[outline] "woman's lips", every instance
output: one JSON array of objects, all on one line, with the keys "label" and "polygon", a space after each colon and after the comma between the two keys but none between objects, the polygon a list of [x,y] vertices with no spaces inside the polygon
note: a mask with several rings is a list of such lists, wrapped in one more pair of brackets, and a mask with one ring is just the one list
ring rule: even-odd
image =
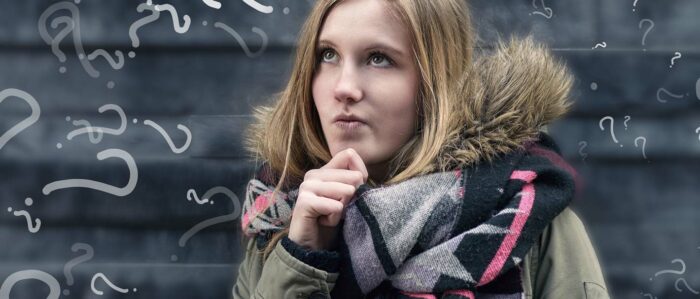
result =
[{"label": "woman's lips", "polygon": [[350,132],[355,131],[367,125],[363,122],[354,120],[353,121],[343,120],[339,120],[334,123],[334,124],[345,131],[349,131]]}]

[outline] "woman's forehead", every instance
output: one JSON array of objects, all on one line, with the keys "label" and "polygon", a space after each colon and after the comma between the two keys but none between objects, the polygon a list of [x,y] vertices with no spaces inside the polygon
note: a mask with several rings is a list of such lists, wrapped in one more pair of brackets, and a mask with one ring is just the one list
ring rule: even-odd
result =
[{"label": "woman's forehead", "polygon": [[338,47],[342,47],[344,42],[351,42],[355,44],[359,44],[377,46],[382,46],[400,51],[408,46],[408,33],[406,27],[389,11],[392,9],[384,0],[350,0],[341,2],[331,9],[322,25],[318,40]]}]

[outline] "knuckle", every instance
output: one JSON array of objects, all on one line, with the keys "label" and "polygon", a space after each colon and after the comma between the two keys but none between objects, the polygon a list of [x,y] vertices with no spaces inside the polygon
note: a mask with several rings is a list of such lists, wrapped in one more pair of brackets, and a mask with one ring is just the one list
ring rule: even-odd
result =
[{"label": "knuckle", "polygon": [[362,172],[358,171],[356,171],[355,174],[355,180],[354,182],[356,186],[357,186],[363,183],[364,181],[364,174]]},{"label": "knuckle", "polygon": [[299,194],[301,198],[302,193],[303,193],[307,190],[308,186],[308,182],[309,181],[305,180],[301,182],[299,186]]},{"label": "knuckle", "polygon": [[311,169],[313,170],[310,170],[305,173],[304,180],[308,180],[314,178],[317,170],[315,169]]}]

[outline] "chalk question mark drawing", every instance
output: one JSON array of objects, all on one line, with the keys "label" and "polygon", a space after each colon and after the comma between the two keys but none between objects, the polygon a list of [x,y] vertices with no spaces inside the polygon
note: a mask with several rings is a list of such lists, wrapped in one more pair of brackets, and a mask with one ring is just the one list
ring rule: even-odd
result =
[{"label": "chalk question mark drawing", "polygon": [[182,25],[179,24],[179,19],[178,14],[176,10],[172,5],[168,4],[159,4],[154,6],[157,11],[168,11],[171,15],[174,29],[177,33],[182,34],[186,33],[189,29],[191,23],[191,19],[187,14],[183,15],[184,24]]},{"label": "chalk question mark drawing", "polygon": [[103,57],[113,69],[120,69],[123,67],[124,63],[124,57],[121,51],[115,51],[115,56],[117,56],[117,60],[116,60],[110,56],[108,52],[102,49],[98,49],[89,54],[87,58],[91,61],[95,60],[98,56]]},{"label": "chalk question mark drawing", "polygon": [[150,126],[156,130],[164,137],[170,148],[173,152],[177,154],[181,154],[189,148],[191,142],[192,136],[190,130],[185,126],[181,124],[177,124],[177,128],[185,133],[187,137],[185,144],[181,147],[176,147],[170,137],[167,133],[161,126],[156,123],[148,119],[144,121],[144,125]]},{"label": "chalk question mark drawing", "polygon": [[674,56],[671,60],[671,66],[670,64],[669,68],[672,68],[674,64],[674,61],[681,58],[682,56],[683,55],[679,52],[675,52],[674,54],[675,54]]},{"label": "chalk question mark drawing", "polygon": [[[73,20],[67,17],[60,17],[52,21],[51,25],[53,29],[57,29],[60,22],[66,25],[61,31],[60,30],[54,39],[48,33],[48,31],[45,27],[45,19],[43,22],[40,18],[39,27],[39,31],[43,40],[49,45],[50,43],[53,54],[58,58],[61,63],[66,63],[66,56],[60,49],[59,44],[66,36],[72,32],[75,27]],[[67,70],[65,66],[62,66],[58,68],[60,73],[65,73]]]},{"label": "chalk question mark drawing", "polygon": [[635,0],[633,4],[633,8],[632,11],[635,12],[636,10],[636,8],[635,8],[638,1],[639,0]]},{"label": "chalk question mark drawing", "polygon": [[[663,274],[675,274],[680,275],[684,274],[685,270],[686,270],[686,266],[683,260],[681,259],[674,259],[670,262],[673,264],[674,263],[680,263],[681,267],[681,270],[665,270],[659,271],[654,274],[654,277],[656,277]],[[653,281],[653,278],[648,279]]]},{"label": "chalk question mark drawing", "polygon": [[[601,131],[605,131],[603,124],[605,120],[609,120],[610,122],[610,129],[612,138],[615,143],[619,143],[615,136],[614,131],[614,121],[613,117],[609,116],[604,116],[599,122],[599,126],[601,130]],[[622,143],[621,145],[620,143],[620,147],[623,147]]]},{"label": "chalk question mark drawing", "polygon": [[46,185],[42,190],[44,195],[48,195],[54,191],[67,188],[85,188],[97,190],[117,196],[123,197],[129,195],[134,189],[138,180],[138,171],[137,166],[132,156],[126,151],[119,149],[107,149],[97,153],[97,159],[101,161],[107,158],[119,158],[125,161],[128,167],[130,175],[128,183],[122,188],[91,180],[81,179],[70,179],[53,182]]},{"label": "chalk question mark drawing", "polygon": [[262,47],[256,53],[251,53],[251,52],[242,37],[233,29],[227,25],[220,22],[216,22],[213,27],[219,28],[225,31],[235,38],[241,46],[246,54],[249,58],[253,58],[258,56],[262,54],[266,48],[268,43],[268,38],[265,32],[261,29],[257,27],[252,27],[252,31],[257,34],[261,36],[262,40]]},{"label": "chalk question mark drawing", "polygon": [[[89,139],[91,143],[96,144],[102,141],[104,131],[100,128],[93,127],[87,120],[75,120],[71,123],[75,126],[83,126],[86,131],[85,133],[87,134]],[[62,147],[61,143],[58,143],[57,146],[59,149]],[[68,115],[65,120],[70,121],[70,117]],[[74,136],[69,135],[70,139],[67,137],[70,141]]]},{"label": "chalk question mark drawing", "polygon": [[[153,5],[149,3],[141,3],[136,7],[137,12],[141,13],[148,9],[151,13],[151,15],[142,18],[136,21],[130,25],[128,33],[132,43],[132,47],[137,48],[139,47],[140,43],[137,33],[138,29],[139,29],[143,26],[153,22],[159,19],[160,15],[160,11],[155,9]],[[127,55],[131,58],[135,57],[135,51],[130,51]]]},{"label": "chalk question mark drawing", "polygon": [[[180,247],[185,247],[188,240],[198,232],[210,226],[231,221],[233,221],[239,217],[241,212],[241,206],[240,201],[233,191],[223,186],[218,186],[210,189],[203,196],[204,200],[207,200],[217,194],[224,194],[232,201],[234,208],[232,213],[225,215],[219,216],[200,222],[183,234],[178,243]],[[177,261],[177,256],[172,254],[171,259],[173,261]]]},{"label": "chalk question mark drawing", "polygon": [[[66,263],[63,270],[64,276],[66,277],[67,285],[72,286],[74,283],[74,278],[71,272],[72,269],[79,264],[86,262],[92,259],[94,255],[94,250],[92,246],[88,244],[84,243],[74,243],[71,248],[72,252],[77,252],[80,250],[85,251],[85,253],[73,259]],[[63,290],[64,295],[68,296],[71,292],[67,289]]]},{"label": "chalk question mark drawing", "polygon": [[[91,283],[91,291],[97,295],[103,295],[104,293],[103,291],[99,290],[95,287],[95,284],[98,278],[102,279],[110,288],[121,293],[128,293],[129,291],[130,290],[118,287],[107,278],[103,273],[100,272],[95,274],[92,278]],[[133,288],[133,292],[137,292],[137,288]]]},{"label": "chalk question mark drawing", "polygon": [[[34,218],[34,223],[32,223],[32,218],[28,211],[22,210],[13,212],[13,209],[10,207],[8,207],[8,212],[12,212],[14,216],[21,216],[25,217],[27,224],[29,232],[34,233],[38,232],[40,230],[41,224],[41,220],[37,218],[35,220]],[[32,205],[34,201],[30,198],[26,198],[25,201],[25,205],[28,207]]]},{"label": "chalk question mark drawing", "polygon": [[273,12],[274,8],[271,6],[266,6],[261,4],[254,0],[243,0],[244,3],[253,8],[259,12],[268,14]]},{"label": "chalk question mark drawing", "polygon": [[638,137],[634,140],[635,147],[639,147],[638,145],[638,141],[641,140],[642,142],[642,151],[644,159],[647,159],[645,152],[646,140],[646,138],[642,136]]},{"label": "chalk question mark drawing", "polygon": [[213,200],[209,200],[211,196],[218,193],[222,193],[222,190],[219,188],[226,188],[224,187],[215,187],[206,192],[202,198],[202,199],[199,198],[195,190],[193,189],[188,189],[186,195],[187,200],[190,201],[194,200],[197,204],[204,204],[208,202],[208,203],[213,204],[214,202]]},{"label": "chalk question mark drawing", "polygon": [[664,88],[659,88],[657,91],[657,101],[658,101],[662,103],[666,103],[668,101],[666,100],[661,98],[661,93],[665,93],[667,95],[677,99],[680,99],[684,97],[684,95],[680,94],[676,94],[672,93]]},{"label": "chalk question mark drawing", "polygon": [[[38,28],[40,35],[46,44],[50,45],[54,54],[58,57],[60,62],[65,62],[66,56],[60,51],[59,46],[63,38],[72,32],[73,36],[74,46],[80,62],[85,71],[93,78],[98,78],[101,74],[92,66],[91,61],[99,57],[104,57],[113,69],[122,69],[124,62],[123,54],[118,50],[114,52],[117,59],[112,58],[104,49],[98,49],[86,56],[83,46],[80,30],[80,19],[79,10],[77,6],[71,2],[66,1],[56,3],[47,8],[39,17]],[[70,16],[59,16],[51,21],[51,28],[57,29],[62,23],[65,27],[58,33],[55,39],[48,33],[47,22],[50,16],[59,11],[66,11],[70,13]],[[61,67],[58,71],[65,73],[65,67]]]},{"label": "chalk question mark drawing", "polygon": [[587,159],[588,154],[583,152],[584,148],[588,147],[587,146],[587,142],[585,141],[580,141],[578,144],[580,147],[578,152],[581,156],[583,161],[585,162],[586,157]]},{"label": "chalk question mark drawing", "polygon": [[36,99],[26,92],[15,88],[9,88],[4,90],[0,91],[0,103],[2,103],[6,98],[15,97],[25,101],[30,107],[32,111],[29,116],[11,128],[0,136],[0,151],[4,147],[7,142],[12,138],[35,123],[39,119],[41,112],[40,107]]},{"label": "chalk question mark drawing", "polygon": [[700,294],[700,292],[697,291],[693,289],[688,285],[687,281],[683,278],[678,278],[675,282],[674,286],[675,288],[678,292],[682,292],[682,291],[679,286],[680,281],[681,282],[685,285],[686,289],[695,294]]},{"label": "chalk question mark drawing", "polygon": [[606,42],[601,42],[603,43],[599,43],[595,45],[592,49],[595,49],[599,47],[604,48],[608,47],[607,46]]},{"label": "chalk question mark drawing", "polygon": [[624,116],[625,120],[623,124],[624,124],[625,128],[626,131],[628,127],[627,125],[627,122],[629,122],[631,118],[630,116],[625,116],[625,118]]},{"label": "chalk question mark drawing", "polygon": [[700,77],[696,82],[696,96],[699,101],[700,99]]},{"label": "chalk question mark drawing", "polygon": [[[530,15],[535,14],[540,15],[548,19],[551,19],[553,15],[553,12],[551,8],[546,6],[544,2],[544,0],[540,0],[542,6],[542,10],[546,12],[545,13],[538,11],[531,12]],[[538,9],[539,9],[536,2],[537,2],[537,0],[533,0],[532,3],[533,8]]]},{"label": "chalk question mark drawing", "polygon": [[[644,23],[649,23],[650,25],[648,29],[645,32],[642,39],[642,45],[645,45],[646,38],[648,34],[652,29],[654,27],[654,23],[652,20],[648,19],[642,19],[639,23],[638,27],[640,28],[638,29],[642,29]],[[645,48],[644,50],[646,50]]]},{"label": "chalk question mark drawing", "polygon": [[11,290],[15,284],[21,281],[33,279],[34,280],[38,280],[46,284],[49,289],[49,295],[45,298],[50,299],[56,299],[60,298],[60,285],[57,279],[43,271],[31,269],[32,270],[24,270],[13,273],[7,277],[0,287],[0,299],[10,299]]},{"label": "chalk question mark drawing", "polygon": [[[103,127],[94,127],[86,120],[74,120],[72,125],[79,126],[81,125],[85,127],[74,130],[68,133],[66,139],[71,140],[80,134],[88,134],[91,143],[96,144],[102,140],[103,134],[120,135],[125,132],[127,124],[127,119],[123,110],[120,106],[113,104],[106,104],[98,108],[98,112],[103,113],[106,111],[113,111],[117,113],[120,119],[121,123],[119,128],[115,129]],[[97,133],[98,135],[94,136],[90,133]],[[65,119],[70,120],[70,116]]]}]

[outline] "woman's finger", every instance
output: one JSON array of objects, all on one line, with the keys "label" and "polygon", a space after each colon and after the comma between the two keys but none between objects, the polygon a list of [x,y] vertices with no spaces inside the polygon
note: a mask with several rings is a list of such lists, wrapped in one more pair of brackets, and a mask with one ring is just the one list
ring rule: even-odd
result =
[{"label": "woman's finger", "polygon": [[352,186],[357,187],[365,182],[363,174],[359,171],[343,169],[337,169],[328,168],[324,169],[314,169],[307,171],[305,175],[304,180],[314,180],[328,182],[338,182],[347,184]]},{"label": "woman's finger", "polygon": [[338,153],[325,165],[320,169],[325,169],[329,168],[336,169],[344,169],[360,171],[363,175],[363,180],[366,182],[368,175],[368,173],[364,162],[358,153],[352,148],[348,148]]}]

